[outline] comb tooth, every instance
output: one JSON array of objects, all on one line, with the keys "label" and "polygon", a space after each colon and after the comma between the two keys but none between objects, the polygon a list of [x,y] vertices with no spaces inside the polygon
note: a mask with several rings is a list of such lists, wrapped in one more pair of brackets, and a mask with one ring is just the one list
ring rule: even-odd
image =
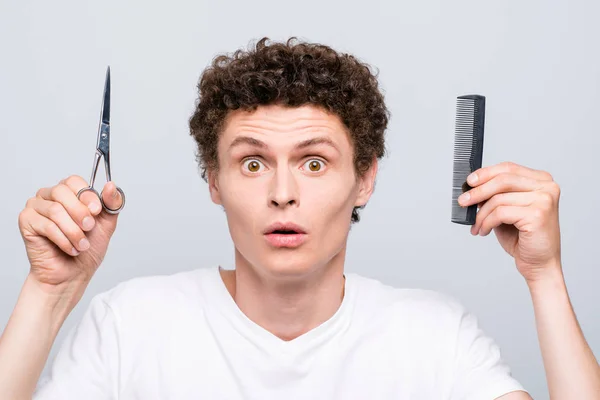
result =
[{"label": "comb tooth", "polygon": [[466,177],[475,170],[481,167],[482,160],[485,106],[485,97],[480,95],[466,95],[457,97],[455,126],[453,171],[452,184],[452,198],[451,221],[459,224],[474,225],[478,205],[473,205],[469,207],[461,207],[458,203],[458,197],[470,187],[466,183]]}]

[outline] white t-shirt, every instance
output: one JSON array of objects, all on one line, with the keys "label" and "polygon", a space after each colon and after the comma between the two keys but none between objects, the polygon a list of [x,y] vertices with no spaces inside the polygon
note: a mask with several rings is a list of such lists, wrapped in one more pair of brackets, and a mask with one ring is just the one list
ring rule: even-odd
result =
[{"label": "white t-shirt", "polygon": [[33,400],[158,399],[262,400],[437,399],[463,399],[492,400],[509,392],[524,389],[510,374],[510,370],[503,362],[497,345],[478,328],[477,320],[452,298],[433,291],[395,288],[353,273],[346,273],[346,288],[342,304],[333,316],[321,325],[291,341],[281,340],[246,317],[237,306],[220,277],[217,266],[168,275],[139,277],[123,282],[93,298],[81,321],[69,333],[61,345],[48,375],[39,380]]}]

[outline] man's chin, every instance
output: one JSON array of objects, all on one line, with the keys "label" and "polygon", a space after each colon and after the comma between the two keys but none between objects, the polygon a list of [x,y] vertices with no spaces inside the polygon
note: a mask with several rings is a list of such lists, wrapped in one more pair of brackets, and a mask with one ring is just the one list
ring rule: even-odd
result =
[{"label": "man's chin", "polygon": [[306,254],[290,252],[286,254],[284,252],[276,251],[267,252],[267,259],[263,258],[259,264],[264,273],[274,278],[299,278],[313,273],[317,267],[314,259]]}]

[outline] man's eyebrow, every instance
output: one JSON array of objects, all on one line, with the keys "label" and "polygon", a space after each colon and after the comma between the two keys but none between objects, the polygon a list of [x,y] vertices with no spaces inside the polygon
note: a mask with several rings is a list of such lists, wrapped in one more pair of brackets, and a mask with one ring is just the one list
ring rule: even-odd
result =
[{"label": "man's eyebrow", "polygon": [[302,149],[316,145],[323,144],[327,145],[332,147],[339,152],[338,146],[335,144],[333,140],[327,137],[316,137],[301,142],[297,144],[296,143],[295,149],[297,150]]},{"label": "man's eyebrow", "polygon": [[[314,138],[308,139],[298,143],[294,146],[294,150],[298,150],[317,145],[322,144],[328,145],[332,147],[339,152],[338,146],[334,142],[333,140],[327,137],[316,137]],[[229,150],[237,146],[244,144],[263,149],[268,150],[269,148],[267,144],[255,138],[247,136],[237,136],[232,142],[229,147]]]},{"label": "man's eyebrow", "polygon": [[243,144],[247,144],[251,146],[264,149],[268,149],[268,146],[263,142],[257,139],[247,136],[237,136],[232,142],[229,147],[229,150],[233,149],[234,147],[239,146]]}]

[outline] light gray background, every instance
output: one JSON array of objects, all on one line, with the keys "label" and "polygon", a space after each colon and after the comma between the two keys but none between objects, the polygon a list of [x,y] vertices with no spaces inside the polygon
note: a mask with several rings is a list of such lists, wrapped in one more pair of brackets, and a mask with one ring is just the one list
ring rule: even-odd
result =
[{"label": "light gray background", "polygon": [[[206,184],[201,180],[194,158],[195,145],[188,134],[187,119],[193,110],[199,74],[217,53],[235,50],[265,35],[278,40],[294,35],[352,53],[378,68],[392,117],[388,132],[389,155],[382,163],[375,194],[351,233],[346,270],[374,277],[395,286],[428,288],[454,295],[478,316],[483,328],[496,339],[515,375],[537,399],[548,397],[529,291],[509,256],[501,248],[493,234],[485,238],[469,236],[469,228],[449,222],[456,95],[478,93],[488,96],[484,166],[508,160],[551,172],[562,189],[560,208],[564,269],[572,302],[585,334],[596,355],[600,354],[598,210],[598,162],[600,111],[599,69],[600,3],[593,1],[461,1],[363,2],[309,0],[285,3],[278,1],[136,1],[1,1],[0,6],[0,109],[2,125],[0,240],[0,329],[7,322],[29,268],[17,224],[17,215],[39,187],[50,186],[72,173],[89,178],[95,144],[101,96],[107,63],[112,69],[112,178],[127,192],[127,204],[105,260],[86,293],[61,330],[57,344],[79,319],[92,296],[124,280],[143,275],[164,274],[218,264],[232,267],[233,249],[222,210],[210,202]],[[99,169],[99,185],[104,183],[104,168]]]}]

